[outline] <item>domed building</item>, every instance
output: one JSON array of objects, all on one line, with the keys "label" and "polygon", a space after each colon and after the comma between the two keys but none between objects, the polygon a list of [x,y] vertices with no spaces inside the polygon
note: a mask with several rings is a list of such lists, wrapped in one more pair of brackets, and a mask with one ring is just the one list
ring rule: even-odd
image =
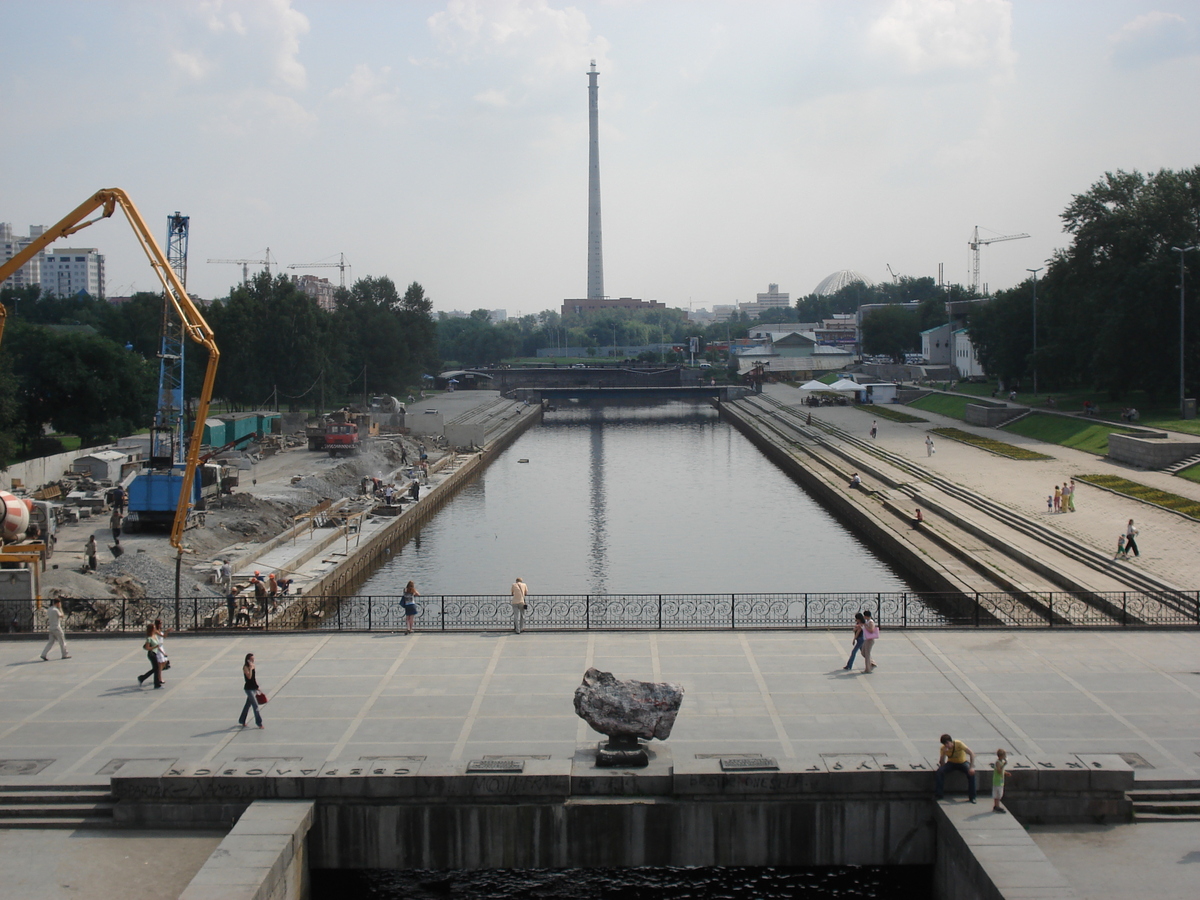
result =
[{"label": "domed building", "polygon": [[859,273],[852,270],[840,270],[824,278],[816,287],[814,293],[821,296],[833,295],[843,288],[852,283],[859,282],[868,287],[874,286],[874,282]]}]

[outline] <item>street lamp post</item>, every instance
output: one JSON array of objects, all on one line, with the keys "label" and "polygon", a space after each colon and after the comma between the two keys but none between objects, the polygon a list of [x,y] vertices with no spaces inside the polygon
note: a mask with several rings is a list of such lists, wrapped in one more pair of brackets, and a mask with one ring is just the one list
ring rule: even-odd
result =
[{"label": "street lamp post", "polygon": [[1180,342],[1179,347],[1179,395],[1180,417],[1184,418],[1185,412],[1184,352],[1185,344],[1184,334],[1185,314],[1184,300],[1185,294],[1184,282],[1185,276],[1185,253],[1192,250],[1200,249],[1200,245],[1185,247],[1171,247],[1172,251],[1180,253],[1180,273],[1179,288],[1180,292],[1179,321]]},{"label": "street lamp post", "polygon": [[1026,268],[1028,272],[1032,273],[1033,279],[1033,314],[1032,318],[1033,322],[1033,391],[1035,398],[1038,392],[1037,371],[1037,362],[1036,358],[1037,348],[1037,319],[1036,312],[1037,308],[1036,304],[1037,298],[1036,290],[1037,284],[1037,273],[1041,271],[1044,267],[1039,267],[1034,269]]}]

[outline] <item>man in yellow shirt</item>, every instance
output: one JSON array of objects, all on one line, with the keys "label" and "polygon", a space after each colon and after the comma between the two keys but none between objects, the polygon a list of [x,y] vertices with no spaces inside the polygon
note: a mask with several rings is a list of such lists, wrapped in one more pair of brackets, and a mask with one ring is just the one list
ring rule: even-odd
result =
[{"label": "man in yellow shirt", "polygon": [[941,800],[944,793],[944,783],[946,772],[952,770],[962,771],[966,774],[969,800],[972,804],[976,803],[976,783],[973,752],[964,742],[952,739],[951,735],[944,734],[939,738],[941,743],[936,774],[935,798]]}]

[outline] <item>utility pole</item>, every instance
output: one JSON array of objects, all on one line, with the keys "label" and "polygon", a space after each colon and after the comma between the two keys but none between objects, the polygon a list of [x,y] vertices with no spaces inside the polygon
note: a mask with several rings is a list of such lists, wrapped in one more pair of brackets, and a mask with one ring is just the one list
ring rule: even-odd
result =
[{"label": "utility pole", "polygon": [[1180,253],[1180,265],[1179,288],[1180,293],[1179,310],[1179,392],[1180,414],[1181,419],[1186,416],[1185,387],[1185,367],[1184,352],[1185,344],[1184,335],[1185,313],[1185,253],[1192,250],[1200,249],[1200,245],[1185,247],[1171,247],[1172,251]]},{"label": "utility pole", "polygon": [[1036,304],[1037,296],[1036,292],[1037,282],[1037,273],[1041,271],[1044,267],[1039,267],[1035,269],[1025,269],[1032,274],[1033,278],[1033,386],[1033,391],[1035,398],[1038,392],[1037,369],[1037,321],[1036,312],[1037,308]]}]

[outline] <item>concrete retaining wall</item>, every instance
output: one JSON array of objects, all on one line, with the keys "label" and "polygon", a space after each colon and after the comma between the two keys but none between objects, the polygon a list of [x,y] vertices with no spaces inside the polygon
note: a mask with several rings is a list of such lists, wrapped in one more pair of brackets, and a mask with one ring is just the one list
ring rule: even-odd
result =
[{"label": "concrete retaining wall", "polygon": [[309,896],[309,868],[306,839],[313,822],[314,803],[308,801],[257,801],[248,808],[181,895],[179,900],[306,900]]},{"label": "concrete retaining wall", "polygon": [[1145,434],[1134,435],[1115,433],[1109,434],[1109,444],[1108,457],[1116,461],[1144,469],[1160,469],[1200,453],[1200,441],[1179,440]]}]

